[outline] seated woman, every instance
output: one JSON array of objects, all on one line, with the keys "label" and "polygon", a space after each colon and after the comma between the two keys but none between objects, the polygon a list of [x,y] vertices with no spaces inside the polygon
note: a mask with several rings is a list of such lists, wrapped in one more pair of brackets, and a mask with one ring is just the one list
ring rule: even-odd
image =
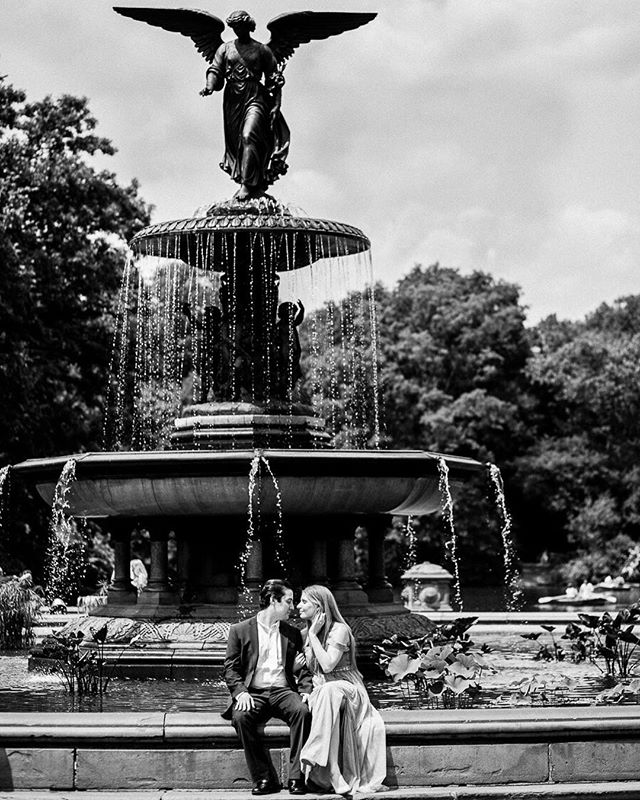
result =
[{"label": "seated woman", "polygon": [[298,656],[300,666],[303,658],[312,673],[314,689],[309,700],[312,716],[311,731],[301,753],[302,770],[311,787],[346,794],[373,792],[379,790],[386,775],[386,741],[384,725],[379,713],[371,704],[355,659],[355,642],[352,632],[342,616],[332,593],[325,586],[313,585],[304,589],[298,607],[301,618],[307,621],[307,631],[303,633],[305,653]]}]

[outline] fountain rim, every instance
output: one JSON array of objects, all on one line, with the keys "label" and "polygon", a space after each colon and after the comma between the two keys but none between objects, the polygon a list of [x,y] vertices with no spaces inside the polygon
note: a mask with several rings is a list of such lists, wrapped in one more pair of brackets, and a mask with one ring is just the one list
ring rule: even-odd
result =
[{"label": "fountain rim", "polygon": [[80,480],[104,477],[144,477],[247,476],[252,460],[257,456],[264,456],[277,476],[304,473],[305,477],[382,477],[386,476],[418,478],[430,476],[436,471],[439,459],[444,459],[449,470],[449,477],[453,481],[484,469],[486,465],[472,458],[419,450],[370,451],[364,450],[336,450],[241,449],[230,451],[184,450],[176,451],[107,451],[29,459],[12,466],[12,473],[31,481],[57,479],[65,464],[71,459],[76,460],[76,475]]},{"label": "fountain rim", "polygon": [[196,234],[234,234],[283,233],[287,234],[302,233],[325,237],[337,236],[346,244],[345,256],[367,251],[371,248],[371,242],[362,230],[354,226],[332,220],[318,218],[294,216],[289,214],[255,213],[238,214],[234,213],[218,214],[199,217],[190,217],[151,224],[137,232],[129,242],[130,248],[141,255],[154,255],[145,252],[145,243],[164,239],[170,236],[182,236]]}]

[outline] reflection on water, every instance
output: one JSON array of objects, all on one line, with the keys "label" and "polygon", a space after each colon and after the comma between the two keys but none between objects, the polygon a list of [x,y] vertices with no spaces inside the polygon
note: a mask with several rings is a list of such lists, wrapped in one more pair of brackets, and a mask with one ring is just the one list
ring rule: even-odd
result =
[{"label": "reflection on water", "polygon": [[[502,706],[512,704],[505,696],[513,691],[509,685],[531,676],[567,676],[575,680],[575,685],[551,700],[551,704],[588,704],[607,686],[599,670],[593,664],[574,664],[569,661],[557,662],[540,662],[533,659],[539,645],[531,640],[522,639],[519,633],[495,626],[483,626],[472,629],[472,637],[478,646],[485,643],[493,650],[487,657],[498,670],[496,674],[484,674],[480,681],[483,688],[480,696],[474,703],[474,707]],[[219,712],[227,705],[229,694],[222,680],[180,681],[162,680],[113,680],[104,698],[102,710],[112,712],[147,711],[172,712],[206,711]],[[0,711],[66,712],[71,711],[100,711],[100,699],[93,697],[71,700],[55,677],[28,672],[26,656],[22,654],[0,654]],[[381,675],[367,682],[374,703],[381,708],[412,708],[425,706],[417,697],[405,697],[399,686],[393,684]],[[529,630],[539,631],[539,626],[530,625]],[[558,626],[558,633],[562,633],[562,626]],[[633,702],[625,697],[624,702]]]}]

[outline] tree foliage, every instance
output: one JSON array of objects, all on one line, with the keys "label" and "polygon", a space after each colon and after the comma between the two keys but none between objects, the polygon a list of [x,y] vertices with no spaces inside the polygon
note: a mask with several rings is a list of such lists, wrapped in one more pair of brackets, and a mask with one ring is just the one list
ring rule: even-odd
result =
[{"label": "tree foliage", "polygon": [[565,323],[550,316],[533,330],[534,351],[526,369],[536,394],[539,437],[536,442],[518,461],[518,479],[532,506],[547,507],[553,517],[556,542],[550,549],[570,548],[578,556],[564,573],[573,580],[619,573],[632,543],[640,538],[640,469],[637,465],[640,452],[640,296],[622,298],[612,305],[604,304],[582,322]]},{"label": "tree foliage", "polygon": [[[112,143],[95,133],[96,124],[85,99],[69,96],[26,103],[26,95],[3,79],[0,83],[0,381],[3,387],[2,410],[0,417],[0,464],[32,457],[97,448],[100,442],[103,394],[106,389],[114,310],[121,275],[125,242],[134,231],[148,222],[149,209],[139,197],[137,183],[121,186],[113,173],[97,170],[91,161],[93,156],[114,154]],[[33,548],[19,536],[21,544],[11,546],[14,557],[37,570],[43,524],[28,513]]]}]

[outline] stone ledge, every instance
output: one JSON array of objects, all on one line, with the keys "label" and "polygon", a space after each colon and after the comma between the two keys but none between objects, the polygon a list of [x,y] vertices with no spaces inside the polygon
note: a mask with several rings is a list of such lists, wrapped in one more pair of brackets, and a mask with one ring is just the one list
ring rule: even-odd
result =
[{"label": "stone ledge", "polygon": [[[454,710],[382,710],[389,744],[430,745],[443,742],[454,743],[565,741],[640,740],[640,705],[616,707],[594,706],[572,707],[542,707]],[[112,713],[20,713],[0,712],[0,745],[14,745],[19,742],[39,740],[56,747],[71,739],[107,749],[127,743],[151,742],[163,746],[176,746],[183,742],[191,748],[197,741],[210,748],[216,740],[222,744],[237,740],[233,727],[217,713],[193,712]],[[280,722],[270,721],[265,728],[266,738],[273,743],[288,738],[288,729]]]},{"label": "stone ledge", "polygon": [[[637,800],[640,796],[640,781],[632,782],[610,782],[537,785],[533,784],[482,786],[477,787],[453,785],[445,787],[406,787],[374,795],[360,795],[361,800],[387,798],[391,800],[541,800],[545,798],[561,800]],[[168,790],[108,791],[86,790],[82,792],[82,800],[254,800],[249,790],[232,789],[212,789],[205,792]],[[0,792],[0,800],[67,800],[71,794],[67,791],[34,791]],[[307,800],[343,800],[342,795],[309,793],[304,796]],[[278,795],[267,796],[275,798],[288,798],[289,794],[285,791]]]},{"label": "stone ledge", "polygon": [[[640,782],[640,761],[637,756],[640,733],[640,706],[619,707],[604,707],[500,709],[475,709],[464,711],[383,711],[387,732],[387,784],[393,789],[422,785],[432,788],[454,784],[484,787],[511,784],[517,797],[517,786],[527,781],[541,788],[582,782]],[[250,785],[243,754],[234,730],[219,714],[196,713],[106,714],[22,714],[0,713],[0,789],[66,788],[88,790],[174,790],[222,788],[230,791]],[[280,723],[269,723],[264,730],[278,773],[283,781],[287,774],[288,729]],[[46,761],[50,758],[54,768],[48,769]]]}]

